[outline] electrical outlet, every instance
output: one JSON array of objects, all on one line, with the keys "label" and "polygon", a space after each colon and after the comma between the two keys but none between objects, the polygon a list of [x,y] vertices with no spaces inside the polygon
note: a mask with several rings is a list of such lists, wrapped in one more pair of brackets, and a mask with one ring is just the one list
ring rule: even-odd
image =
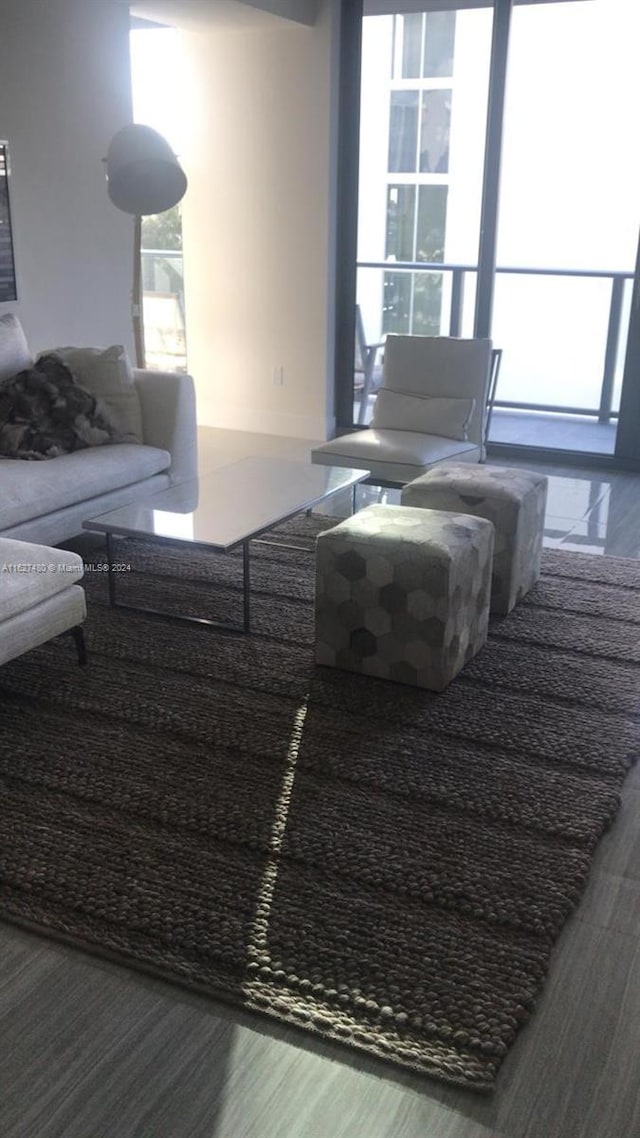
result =
[{"label": "electrical outlet", "polygon": [[278,386],[284,386],[284,370],[283,365],[277,365],[273,367],[272,377],[273,385]]}]

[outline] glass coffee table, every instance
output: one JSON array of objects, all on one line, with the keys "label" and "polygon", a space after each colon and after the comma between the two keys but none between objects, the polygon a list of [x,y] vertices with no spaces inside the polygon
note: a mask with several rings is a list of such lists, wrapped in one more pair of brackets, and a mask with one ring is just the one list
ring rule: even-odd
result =
[{"label": "glass coffee table", "polygon": [[[228,631],[251,632],[250,587],[250,543],[280,523],[326,501],[342,491],[352,489],[352,510],[355,506],[355,486],[369,477],[369,471],[312,464],[267,457],[252,457],[226,465],[194,481],[183,483],[151,496],[144,501],[120,507],[83,522],[84,529],[105,534],[108,569],[109,602],[111,606],[149,613],[191,623],[205,624]],[[115,535],[226,553],[242,548],[242,578],[243,620],[239,625],[122,603],[117,600],[114,546]],[[286,542],[268,541],[283,546]]]}]

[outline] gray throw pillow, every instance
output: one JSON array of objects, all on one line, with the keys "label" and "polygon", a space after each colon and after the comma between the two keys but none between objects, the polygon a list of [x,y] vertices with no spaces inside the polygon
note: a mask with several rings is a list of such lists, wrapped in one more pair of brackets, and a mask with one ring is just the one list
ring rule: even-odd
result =
[{"label": "gray throw pillow", "polygon": [[371,426],[375,427],[409,431],[440,436],[464,442],[468,439],[467,428],[475,407],[475,400],[471,398],[445,397],[423,397],[408,393],[383,388],[378,392]]}]

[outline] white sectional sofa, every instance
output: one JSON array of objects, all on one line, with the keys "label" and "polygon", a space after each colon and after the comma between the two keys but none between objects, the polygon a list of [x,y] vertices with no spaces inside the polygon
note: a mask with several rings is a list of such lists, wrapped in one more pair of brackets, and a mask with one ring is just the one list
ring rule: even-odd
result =
[{"label": "white sectional sofa", "polygon": [[87,662],[82,626],[87,613],[85,595],[80,583],[84,570],[82,558],[75,552],[0,537],[0,665],[5,663],[65,632],[71,632],[75,640],[80,664]]},{"label": "white sectional sofa", "polygon": [[[0,457],[0,538],[12,538],[51,546],[68,540],[81,532],[83,520],[183,481],[197,478],[197,450],[194,382],[190,375],[133,369],[133,382],[139,401],[142,423],[142,443],[119,443],[89,447],[38,462]],[[32,365],[33,360],[17,317],[12,313],[0,317],[0,381]]]}]

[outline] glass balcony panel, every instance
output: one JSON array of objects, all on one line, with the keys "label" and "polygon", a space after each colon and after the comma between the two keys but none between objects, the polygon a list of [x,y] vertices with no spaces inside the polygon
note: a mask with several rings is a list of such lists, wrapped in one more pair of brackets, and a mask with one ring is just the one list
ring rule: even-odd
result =
[{"label": "glass balcony panel", "polygon": [[408,272],[385,272],[383,288],[383,335],[389,332],[409,334],[411,330],[412,302],[412,274]]},{"label": "glass balcony panel", "polygon": [[360,309],[363,325],[366,343],[379,343],[383,338],[383,319],[384,271],[379,269],[361,269],[357,272],[357,303]]},{"label": "glass balcony panel", "polygon": [[432,262],[444,261],[448,187],[437,185],[423,185],[418,187],[418,211],[415,256],[407,259]]},{"label": "glass balcony panel", "polygon": [[611,279],[520,275],[499,272],[496,277],[492,340],[503,351],[497,398],[508,402],[599,410],[611,291]]},{"label": "glass balcony panel", "polygon": [[[463,296],[461,314],[461,321],[460,336],[467,338],[473,338],[474,334],[475,311],[477,287],[477,272],[468,272],[464,274],[463,283]],[[496,342],[495,347],[501,346]]]},{"label": "glass balcony panel", "polygon": [[412,312],[411,331],[413,335],[434,336],[439,335],[441,330],[443,278],[441,273],[429,272],[417,272],[412,274],[413,293],[412,298]]},{"label": "glass balcony panel", "polygon": [[183,268],[182,252],[171,250],[142,250],[143,308],[146,362],[148,367],[185,372],[187,368]]},{"label": "glass balcony panel", "polygon": [[387,202],[387,225],[385,255],[386,259],[396,261],[413,261],[415,257],[415,214],[416,186],[390,185],[388,189]]}]

